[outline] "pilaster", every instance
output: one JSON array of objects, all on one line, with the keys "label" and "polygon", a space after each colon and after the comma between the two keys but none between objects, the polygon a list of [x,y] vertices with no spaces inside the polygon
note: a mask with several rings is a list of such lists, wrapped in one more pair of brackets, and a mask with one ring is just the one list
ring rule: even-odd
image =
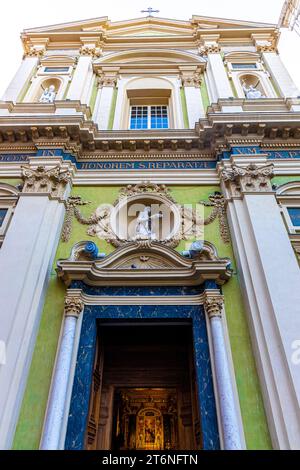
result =
[{"label": "pilaster", "polygon": [[200,73],[197,69],[197,67],[186,67],[180,66],[182,86],[184,87],[189,124],[189,128],[193,129],[201,117],[202,119],[205,115],[200,89],[202,78]]},{"label": "pilaster", "polygon": [[112,102],[114,90],[116,88],[118,80],[118,68],[113,68],[109,69],[101,70],[98,76],[98,91],[96,101],[95,109],[93,119],[97,123],[100,130],[107,130],[109,121],[110,113]]},{"label": "pilaster", "polygon": [[29,165],[23,168],[23,177],[24,185],[10,225],[0,251],[0,269],[3,274],[0,286],[0,306],[1,340],[6,344],[7,362],[0,370],[0,449],[7,449],[11,446],[26,383],[39,324],[49,277],[58,243],[65,213],[64,200],[69,194],[71,179],[70,172],[58,166],[47,168],[40,166]]},{"label": "pilaster", "polygon": [[212,100],[215,102],[222,98],[229,98],[233,96],[233,94],[227,73],[224,64],[221,54],[221,49],[218,42],[219,40],[219,35],[201,35],[199,45],[199,53],[202,55],[207,56],[208,65],[207,69],[207,73],[209,80],[211,88]]},{"label": "pilaster", "polygon": [[298,449],[300,445],[300,382],[299,367],[292,362],[292,345],[299,335],[300,327],[299,307],[300,299],[300,273],[298,264],[272,188],[273,166],[251,164],[246,167],[236,165],[232,159],[231,163],[224,162],[219,169],[224,193],[228,201],[228,216],[238,268],[248,312],[249,323],[264,399],[265,407],[274,448],[281,449]]}]

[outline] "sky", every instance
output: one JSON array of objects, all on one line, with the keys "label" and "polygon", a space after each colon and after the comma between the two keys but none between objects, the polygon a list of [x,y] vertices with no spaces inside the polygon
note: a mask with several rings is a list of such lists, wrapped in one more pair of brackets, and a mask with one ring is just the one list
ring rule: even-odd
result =
[{"label": "sky", "polygon": [[[112,21],[123,20],[145,16],[141,11],[149,6],[160,11],[156,16],[175,19],[188,20],[195,15],[246,20],[271,23],[277,24],[284,0],[211,0],[207,1],[199,0],[155,0],[151,1],[131,0],[114,0],[103,2],[96,0],[89,0],[85,2],[77,2],[73,0],[51,0],[44,2],[37,0],[11,0],[1,5],[0,54],[1,67],[0,80],[0,95],[1,97],[16,71],[22,58],[23,53],[20,38],[20,34],[23,29],[97,17],[106,16]],[[294,80],[300,89],[300,38],[293,32],[283,30],[280,41],[279,50],[283,60]]]}]

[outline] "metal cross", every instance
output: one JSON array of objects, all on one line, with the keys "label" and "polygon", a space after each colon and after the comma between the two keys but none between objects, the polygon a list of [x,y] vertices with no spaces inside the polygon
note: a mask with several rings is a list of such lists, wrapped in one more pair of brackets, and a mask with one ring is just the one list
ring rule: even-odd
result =
[{"label": "metal cross", "polygon": [[149,18],[150,17],[154,15],[151,14],[155,13],[159,13],[161,11],[152,9],[152,7],[149,7],[145,10],[140,11],[143,13],[148,13]]}]

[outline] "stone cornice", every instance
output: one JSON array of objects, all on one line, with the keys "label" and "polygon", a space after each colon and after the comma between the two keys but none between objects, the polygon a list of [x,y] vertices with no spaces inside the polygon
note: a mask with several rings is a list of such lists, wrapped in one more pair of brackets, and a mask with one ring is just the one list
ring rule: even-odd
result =
[{"label": "stone cornice", "polygon": [[[141,154],[186,153],[192,153],[201,152],[215,154],[223,150],[229,149],[231,145],[263,145],[267,147],[290,146],[300,146],[300,111],[292,111],[293,106],[297,109],[300,104],[300,100],[269,99],[261,100],[253,105],[243,100],[222,100],[208,109],[207,119],[201,119],[194,130],[179,129],[135,131],[131,130],[99,131],[96,125],[89,119],[90,113],[89,108],[77,102],[63,101],[53,104],[25,103],[15,105],[10,102],[0,102],[2,113],[0,117],[0,149],[9,145],[17,147],[21,145],[32,147],[32,143],[39,145],[60,146],[64,145],[74,149],[80,154],[95,154],[100,153],[110,155],[131,154]],[[231,106],[235,106],[232,113],[228,111]],[[239,107],[242,111],[237,111],[235,107]],[[63,112],[66,107],[69,113]],[[224,106],[228,107],[224,113]],[[70,113],[71,108],[75,111]]]}]

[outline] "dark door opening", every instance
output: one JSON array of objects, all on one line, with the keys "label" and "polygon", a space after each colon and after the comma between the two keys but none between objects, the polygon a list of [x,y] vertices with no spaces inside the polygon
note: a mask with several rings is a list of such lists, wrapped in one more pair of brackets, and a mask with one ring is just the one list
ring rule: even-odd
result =
[{"label": "dark door opening", "polygon": [[97,346],[90,403],[89,417],[86,436],[86,449],[133,450],[193,450],[202,448],[195,376],[192,331],[191,323],[159,323],[141,322],[99,323]]}]

